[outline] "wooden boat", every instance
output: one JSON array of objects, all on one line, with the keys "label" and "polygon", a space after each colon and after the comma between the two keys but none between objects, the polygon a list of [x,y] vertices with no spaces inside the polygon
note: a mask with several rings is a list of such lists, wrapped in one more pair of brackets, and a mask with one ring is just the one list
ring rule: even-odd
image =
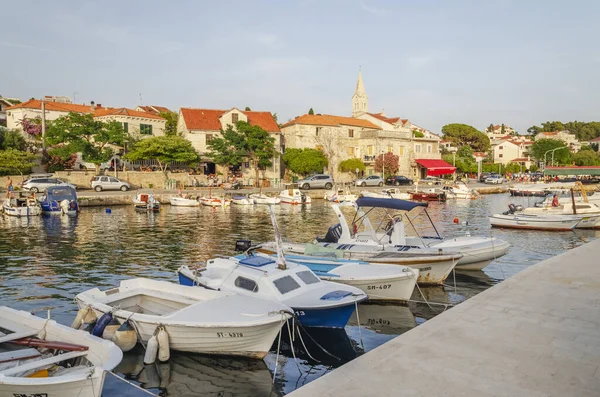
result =
[{"label": "wooden boat", "polygon": [[409,193],[400,191],[400,189],[396,188],[390,188],[379,191],[381,192],[360,191],[360,195],[364,197],[385,198],[391,198],[407,200],[411,200],[411,194]]},{"label": "wooden boat", "polygon": [[367,294],[369,301],[396,301],[405,302],[409,300],[412,294],[419,275],[419,271],[406,266],[395,266],[371,264],[364,261],[322,257],[306,255],[285,255],[286,261],[299,263],[307,267],[315,273],[320,279],[353,286],[360,289]]},{"label": "wooden boat", "polygon": [[106,372],[111,370],[122,360],[122,352],[114,343],[91,335],[87,332],[75,330],[60,324],[53,320],[40,318],[24,311],[19,311],[6,307],[0,307],[0,391],[1,397],[27,396],[96,397],[101,395]]},{"label": "wooden boat", "polygon": [[10,196],[5,199],[3,203],[2,210],[5,215],[10,216],[22,217],[37,216],[41,215],[42,211],[40,203],[36,199],[34,194],[26,194],[23,192],[10,192]]},{"label": "wooden boat", "polygon": [[96,288],[77,294],[76,300],[80,308],[91,307],[98,317],[110,311],[120,324],[128,320],[133,322],[140,338],[145,342],[151,338],[159,325],[163,325],[168,334],[169,346],[171,350],[208,354],[239,356],[254,358],[263,358],[269,350],[283,323],[290,317],[291,310],[286,306],[278,302],[262,300],[254,296],[245,296],[199,288],[183,288],[179,285],[163,281],[157,281],[141,278],[122,281],[118,287],[102,291]]},{"label": "wooden boat", "polygon": [[417,191],[409,192],[412,200],[421,201],[435,201],[444,202],[448,199],[445,191],[432,188],[424,191]]},{"label": "wooden boat", "polygon": [[217,197],[213,197],[212,194],[212,186],[209,191],[209,196],[207,197],[203,197],[199,198],[200,203],[204,206],[215,207],[225,207],[230,205],[231,203],[232,202],[228,199]]},{"label": "wooden boat", "polygon": [[138,192],[133,200],[134,208],[136,211],[143,212],[159,212],[160,208],[160,204],[155,198],[153,193],[144,191],[145,192]]},{"label": "wooden boat", "polygon": [[303,204],[311,204],[311,198],[307,195],[299,190],[297,184],[289,184],[287,189],[281,191],[279,197],[281,203],[288,204],[296,205]]},{"label": "wooden boat", "polygon": [[196,207],[200,206],[200,202],[197,198],[193,198],[186,195],[183,196],[169,197],[169,201],[172,206],[194,207]]}]

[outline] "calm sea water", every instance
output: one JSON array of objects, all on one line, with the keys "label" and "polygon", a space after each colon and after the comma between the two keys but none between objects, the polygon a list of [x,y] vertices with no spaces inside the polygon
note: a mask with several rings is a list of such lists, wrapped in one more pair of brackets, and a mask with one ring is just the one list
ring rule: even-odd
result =
[{"label": "calm sea water", "polygon": [[[235,241],[241,238],[257,241],[272,239],[272,229],[266,207],[233,207],[225,209],[163,207],[159,214],[138,214],[129,206],[113,207],[110,215],[102,208],[86,208],[75,218],[57,216],[28,219],[0,218],[0,304],[30,311],[52,306],[52,317],[62,323],[70,325],[77,311],[73,298],[79,292],[95,287],[105,288],[131,277],[148,277],[176,282],[175,270],[182,264],[196,265],[216,255],[232,254]],[[288,340],[283,341],[275,378],[276,348],[262,361],[224,359],[175,352],[168,364],[143,366],[143,350],[137,350],[127,354],[116,372],[153,393],[167,396],[190,396],[281,395],[289,392],[424,322],[445,310],[445,306],[411,303],[408,307],[392,305],[360,305],[358,316],[354,315],[345,330],[312,332],[304,337],[306,348],[296,339],[291,346]],[[533,205],[534,199],[492,195],[479,200],[432,203],[428,211],[442,235],[493,235],[512,243],[511,252],[478,272],[457,272],[455,281],[451,277],[445,287],[423,288],[423,295],[431,302],[457,304],[533,264],[599,237],[600,233],[592,231],[557,233],[526,231],[490,230],[487,216],[506,209],[509,203]],[[304,242],[324,233],[336,220],[328,204],[317,201],[310,207],[277,206],[276,213],[282,234],[290,241]],[[104,396],[141,396],[145,393],[108,376]],[[416,291],[412,300],[422,301],[423,297]]]}]

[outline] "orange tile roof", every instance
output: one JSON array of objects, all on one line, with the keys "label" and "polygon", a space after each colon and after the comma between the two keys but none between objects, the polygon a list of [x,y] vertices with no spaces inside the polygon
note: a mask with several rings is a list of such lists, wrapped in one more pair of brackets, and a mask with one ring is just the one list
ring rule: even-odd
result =
[{"label": "orange tile roof", "polygon": [[[92,113],[91,105],[84,105],[64,103],[54,102],[45,102],[45,109],[49,111],[71,112],[82,113]],[[40,109],[41,111],[42,104],[41,100],[33,99],[19,104],[14,106],[8,107],[7,110],[22,109]]]},{"label": "orange tile roof", "polygon": [[[217,131],[221,129],[220,117],[225,113],[229,112],[229,110],[201,109],[193,108],[181,108],[181,114],[188,130],[200,130]],[[250,111],[238,111],[247,116],[248,122],[252,125],[258,126],[269,132],[281,132],[273,116],[270,112]]]},{"label": "orange tile roof", "polygon": [[282,128],[285,127],[297,124],[325,126],[335,126],[346,125],[366,128],[371,129],[382,129],[369,121],[355,118],[331,115],[314,115],[304,114],[282,125]]},{"label": "orange tile roof", "polygon": [[170,109],[169,109],[165,107],[153,105],[149,106],[141,106],[141,105],[137,107],[144,109],[143,110],[146,112],[155,114],[159,115],[159,113],[167,112],[171,112]]},{"label": "orange tile roof", "polygon": [[151,119],[161,120],[165,120],[164,118],[153,113],[143,112],[125,108],[101,108],[94,111],[94,117],[115,116],[124,116],[144,118]]}]

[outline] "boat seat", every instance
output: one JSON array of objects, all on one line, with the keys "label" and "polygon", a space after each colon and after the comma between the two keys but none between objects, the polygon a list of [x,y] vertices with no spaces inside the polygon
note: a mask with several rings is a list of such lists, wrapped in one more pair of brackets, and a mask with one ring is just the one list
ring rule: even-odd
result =
[{"label": "boat seat", "polygon": [[65,353],[37,361],[32,362],[17,366],[0,372],[3,376],[12,376],[16,374],[39,368],[45,366],[55,364],[59,362],[87,355],[89,353],[86,351],[77,351],[75,352]]}]

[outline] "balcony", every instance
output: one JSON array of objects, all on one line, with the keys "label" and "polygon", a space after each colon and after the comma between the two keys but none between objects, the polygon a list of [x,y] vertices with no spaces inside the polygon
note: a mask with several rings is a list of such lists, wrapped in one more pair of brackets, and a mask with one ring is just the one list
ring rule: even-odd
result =
[{"label": "balcony", "polygon": [[363,158],[363,162],[367,163],[374,162],[376,157],[375,155],[364,155]]}]

